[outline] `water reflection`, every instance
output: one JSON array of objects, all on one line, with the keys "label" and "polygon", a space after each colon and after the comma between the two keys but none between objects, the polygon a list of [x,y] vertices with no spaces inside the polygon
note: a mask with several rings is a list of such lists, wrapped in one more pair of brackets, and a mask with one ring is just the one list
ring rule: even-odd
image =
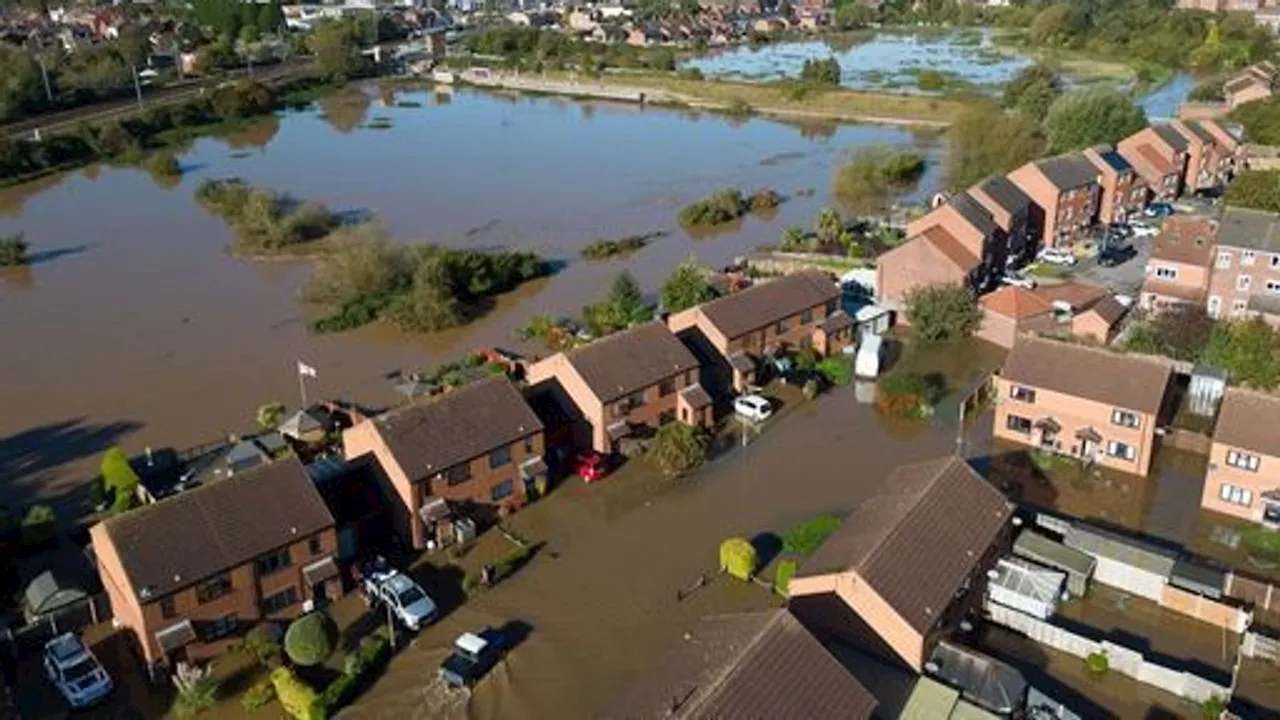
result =
[{"label": "water reflection", "polygon": [[6,287],[16,291],[27,291],[34,288],[34,272],[32,268],[28,266],[17,266],[15,267],[4,267],[0,268],[0,281]]},{"label": "water reflection", "polygon": [[274,140],[281,127],[281,119],[273,114],[234,132],[219,137],[231,150],[239,150],[264,147]]},{"label": "water reflection", "polygon": [[349,134],[363,123],[372,101],[367,93],[357,88],[352,88],[324,97],[317,101],[321,111],[321,117],[336,131],[343,134]]}]

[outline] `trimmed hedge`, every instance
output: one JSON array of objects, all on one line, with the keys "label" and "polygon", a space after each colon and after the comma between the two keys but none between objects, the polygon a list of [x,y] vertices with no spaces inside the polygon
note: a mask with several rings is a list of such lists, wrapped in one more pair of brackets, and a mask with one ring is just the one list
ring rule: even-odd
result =
[{"label": "trimmed hedge", "polygon": [[329,717],[352,700],[362,687],[367,685],[385,666],[391,654],[390,644],[384,628],[380,628],[372,636],[364,638],[355,652],[348,654],[344,660],[344,672],[327,687],[317,698],[319,717]]}]

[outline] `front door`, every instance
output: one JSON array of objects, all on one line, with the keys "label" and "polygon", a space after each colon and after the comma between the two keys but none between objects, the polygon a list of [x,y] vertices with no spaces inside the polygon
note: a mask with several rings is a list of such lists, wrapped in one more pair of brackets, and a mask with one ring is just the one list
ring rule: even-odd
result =
[{"label": "front door", "polygon": [[322,581],[312,585],[311,590],[311,596],[316,608],[322,607],[327,604],[328,600],[327,593],[327,587],[326,583]]}]

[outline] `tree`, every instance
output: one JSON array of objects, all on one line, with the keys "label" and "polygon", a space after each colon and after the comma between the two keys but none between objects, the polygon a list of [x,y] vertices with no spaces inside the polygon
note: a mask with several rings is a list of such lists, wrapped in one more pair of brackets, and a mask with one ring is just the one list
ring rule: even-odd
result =
[{"label": "tree", "polygon": [[140,480],[121,449],[116,445],[105,452],[101,461],[100,470],[106,488],[114,493],[112,512],[117,513],[125,511],[135,506],[137,489],[140,484]]},{"label": "tree", "polygon": [[1016,110],[1036,119],[1044,118],[1051,104],[1062,94],[1062,85],[1058,76],[1047,66],[1040,64],[1034,64],[1021,70],[1006,84],[1002,96],[1002,104],[1005,108]]},{"label": "tree", "polygon": [[1191,361],[1198,360],[1209,340],[1215,324],[1202,305],[1178,304],[1157,314],[1150,324],[1150,336],[1154,346],[1150,351],[1154,353],[1171,357],[1178,360]]},{"label": "tree", "polygon": [[1272,212],[1280,212],[1280,170],[1244,170],[1237,174],[1227,188],[1224,201],[1228,205]]},{"label": "tree", "polygon": [[708,444],[705,435],[701,429],[679,422],[668,422],[656,431],[646,453],[646,459],[657,467],[664,475],[675,477],[690,471],[700,465],[706,457]]},{"label": "tree", "polygon": [[256,27],[260,34],[265,36],[276,32],[280,27],[283,22],[283,16],[281,4],[278,0],[271,0],[271,2],[263,4],[259,8],[256,19]]},{"label": "tree", "polygon": [[1227,370],[1233,381],[1261,390],[1271,390],[1280,384],[1280,336],[1261,317],[1235,323],[1230,327],[1230,340],[1220,358],[1222,367]]},{"label": "tree", "polygon": [[1114,143],[1146,127],[1147,121],[1145,111],[1127,95],[1111,88],[1092,88],[1065,94],[1052,103],[1045,119],[1045,129],[1053,152],[1066,152],[1080,149],[1101,143]]},{"label": "tree", "polygon": [[1280,145],[1280,98],[1269,98],[1243,104],[1231,112],[1230,118],[1242,126],[1246,139],[1250,142],[1266,145]]},{"label": "tree", "polygon": [[1023,114],[1005,114],[997,104],[986,101],[968,103],[956,114],[948,131],[949,147],[946,162],[946,184],[953,189],[966,188],[992,175],[1005,173],[1043,154],[1046,146],[1038,121]]},{"label": "tree", "polygon": [[820,85],[839,86],[841,78],[841,69],[838,61],[834,56],[826,59],[805,59],[799,78],[803,81]]},{"label": "tree", "polygon": [[45,98],[41,74],[37,64],[28,53],[7,43],[0,43],[0,120],[8,120],[15,119],[40,108],[45,104]]},{"label": "tree", "polygon": [[353,24],[345,21],[325,20],[316,25],[309,39],[309,46],[315,58],[315,68],[320,75],[334,81],[344,80],[361,74],[367,70],[367,63],[361,52],[360,42]]},{"label": "tree", "polygon": [[708,279],[707,272],[694,258],[690,258],[676,267],[663,283],[660,289],[660,298],[663,308],[668,312],[678,312],[713,299],[716,295]]},{"label": "tree", "polygon": [[941,91],[946,85],[946,76],[940,71],[933,69],[925,69],[920,71],[917,77],[917,86],[920,90],[928,92],[934,92]]},{"label": "tree", "polygon": [[835,25],[842,30],[851,30],[865,27],[875,20],[875,11],[861,3],[851,2],[839,7],[835,14]]},{"label": "tree", "polygon": [[30,246],[24,241],[22,232],[0,237],[0,267],[24,265],[28,262],[27,252]]},{"label": "tree", "polygon": [[906,189],[918,181],[924,171],[925,163],[923,156],[911,151],[904,151],[882,146],[868,146],[858,150],[849,161],[839,168],[836,174],[834,192],[841,200],[860,212],[878,212],[884,210],[891,193]]},{"label": "tree", "polygon": [[331,655],[335,646],[337,635],[336,624],[324,612],[316,611],[302,616],[292,622],[287,629],[284,640],[285,652],[293,663],[305,667],[319,664]]},{"label": "tree", "polygon": [[151,44],[147,32],[139,25],[131,23],[121,28],[115,43],[116,50],[125,64],[138,68],[146,67],[151,50]]},{"label": "tree", "polygon": [[319,720],[323,715],[317,711],[318,705],[318,695],[312,687],[304,682],[288,667],[278,667],[271,672],[271,680],[280,703],[284,710],[291,716],[297,720]]},{"label": "tree", "polygon": [[639,285],[629,272],[623,271],[615,277],[606,296],[602,301],[587,305],[583,310],[584,321],[593,334],[600,336],[611,334],[652,319],[652,310],[644,301]]},{"label": "tree", "polygon": [[982,320],[982,313],[977,304],[975,295],[969,288],[959,285],[936,285],[916,289],[906,296],[906,315],[917,337],[924,342],[949,342],[966,339],[976,331]]},{"label": "tree", "polygon": [[213,92],[210,102],[215,113],[224,118],[245,118],[263,114],[271,110],[275,100],[271,89],[259,81],[251,79],[245,79],[236,83],[221,86]]},{"label": "tree", "polygon": [[284,405],[276,400],[262,405],[257,409],[256,418],[259,427],[265,430],[273,430],[277,428],[282,420],[286,411]]},{"label": "tree", "polygon": [[814,233],[819,245],[827,247],[843,245],[842,241],[848,234],[843,221],[838,211],[830,207],[822,209],[815,220]]},{"label": "tree", "polygon": [[720,568],[722,572],[727,572],[730,576],[743,581],[748,581],[754,575],[759,562],[757,553],[754,547],[747,539],[736,537],[723,541],[719,548]]},{"label": "tree", "polygon": [[1057,3],[1048,6],[1037,14],[1028,29],[1028,36],[1035,45],[1051,45],[1059,43],[1069,31],[1072,17],[1072,8],[1066,3]]}]

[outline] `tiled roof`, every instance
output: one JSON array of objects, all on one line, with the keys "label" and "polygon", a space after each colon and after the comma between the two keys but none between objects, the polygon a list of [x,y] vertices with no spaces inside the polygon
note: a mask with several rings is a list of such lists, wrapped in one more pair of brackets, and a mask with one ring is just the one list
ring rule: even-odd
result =
[{"label": "tiled roof", "polygon": [[1247,310],[1251,312],[1260,313],[1272,316],[1280,317],[1280,297],[1272,295],[1260,293],[1253,293],[1249,298],[1247,302]]},{"label": "tiled roof", "polygon": [[132,589],[144,603],[246,563],[276,549],[300,540],[335,524],[331,514],[299,461],[294,457],[259,466],[105,520],[102,529],[114,545]]},{"label": "tiled roof", "polygon": [[1018,186],[1003,175],[998,175],[990,178],[977,186],[981,191],[1010,214],[1016,214],[1029,207],[1032,201]]},{"label": "tiled roof", "polygon": [[1090,306],[1110,294],[1109,289],[1105,286],[1075,281],[1069,281],[1064,283],[1039,285],[1034,291],[1038,296],[1050,303],[1062,303],[1077,311]]},{"label": "tiled roof", "polygon": [[1189,265],[1207,269],[1214,263],[1215,245],[1214,239],[1217,232],[1217,223],[1212,219],[1201,216],[1175,216],[1166,220],[1159,234],[1154,240],[1151,255],[1152,259]]},{"label": "tiled roof", "polygon": [[1280,396],[1234,387],[1228,388],[1223,398],[1213,441],[1247,451],[1280,457],[1280,411]]},{"label": "tiled roof", "polygon": [[1227,207],[1220,220],[1218,234],[1218,242],[1220,246],[1268,251],[1275,252],[1280,251],[1280,215],[1264,211],[1235,207]]},{"label": "tiled roof", "polygon": [[941,226],[937,225],[925,230],[920,236],[940,253],[948,261],[966,274],[970,272],[981,263],[980,259],[970,251],[956,238]]},{"label": "tiled roof", "polygon": [[1195,122],[1187,122],[1179,124],[1184,127],[1202,143],[1212,145],[1217,143],[1216,138],[1197,123]]},{"label": "tiled roof", "polygon": [[467,461],[543,429],[543,425],[521,394],[505,377],[494,377],[399,408],[371,420],[396,461],[411,481],[425,479],[462,462]]},{"label": "tiled roof", "polygon": [[1027,289],[1014,286],[1005,286],[980,298],[980,304],[986,310],[1003,316],[1021,320],[1053,312],[1052,304],[1035,293]]},{"label": "tiled roof", "polygon": [[730,340],[752,331],[767,327],[782,319],[796,315],[807,309],[819,306],[840,297],[839,287],[823,272],[807,271],[791,274],[778,279],[762,283],[702,305],[702,313]]},{"label": "tiled roof", "polygon": [[854,571],[914,629],[927,633],[937,622],[1001,532],[1013,509],[1003,494],[974,471],[963,459],[952,456],[898,467],[880,484],[878,492],[858,506],[821,548],[802,565],[801,573],[808,576]]},{"label": "tiled roof", "polygon": [[1001,376],[1013,383],[1052,391],[1130,410],[1155,414],[1161,408],[1171,375],[1171,367],[1167,361],[1120,354],[1106,350],[1028,336],[1020,336],[1016,340],[1000,372]]},{"label": "tiled roof", "polygon": [[607,403],[653,385],[665,379],[698,367],[697,357],[659,320],[608,336],[566,353],[567,360],[601,401]]},{"label": "tiled roof", "polygon": [[1188,140],[1172,126],[1168,124],[1160,124],[1150,127],[1165,143],[1176,151],[1181,152],[1187,151],[1189,144]]},{"label": "tiled roof", "polygon": [[864,720],[871,717],[878,701],[787,609],[706,618],[680,640],[678,648],[649,669],[613,710],[603,717],[631,720],[721,720],[756,718],[775,720]]},{"label": "tiled roof", "polygon": [[1095,314],[1100,318],[1109,326],[1113,326],[1128,312],[1128,307],[1120,302],[1113,296],[1109,296],[1104,298],[1085,311],[1087,313]]},{"label": "tiled roof", "polygon": [[1095,166],[1081,155],[1077,154],[1069,154],[1044,159],[1035,163],[1040,172],[1057,188],[1061,191],[1067,191],[1096,181],[1099,172]]},{"label": "tiled roof", "polygon": [[955,195],[949,202],[951,206],[975,229],[983,235],[989,237],[997,233],[999,229],[989,211],[975,198],[966,192]]},{"label": "tiled roof", "polygon": [[1138,152],[1144,161],[1160,175],[1167,175],[1176,172],[1177,168],[1169,158],[1161,151],[1149,143],[1145,143],[1139,146]]},{"label": "tiled roof", "polygon": [[1197,304],[1204,302],[1207,292],[1205,288],[1192,286],[1159,279],[1154,276],[1149,276],[1144,279],[1141,292]]}]

